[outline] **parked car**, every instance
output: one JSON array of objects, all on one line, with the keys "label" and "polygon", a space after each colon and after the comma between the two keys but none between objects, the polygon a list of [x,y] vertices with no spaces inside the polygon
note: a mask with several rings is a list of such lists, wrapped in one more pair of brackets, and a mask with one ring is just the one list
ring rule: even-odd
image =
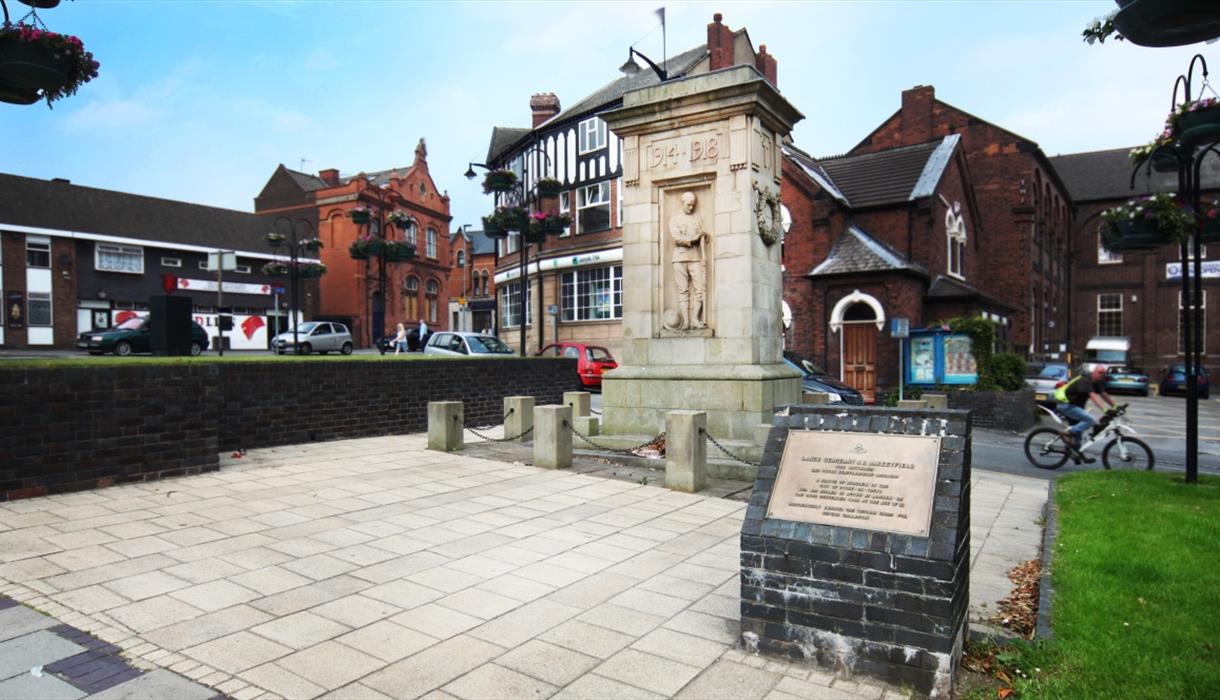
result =
[{"label": "parked car", "polygon": [[831,403],[841,402],[852,405],[864,405],[863,395],[857,390],[830,376],[809,360],[792,351],[784,351],[783,356],[784,364],[801,373],[802,388],[804,392],[828,394]]},{"label": "parked car", "polygon": [[603,372],[617,368],[617,364],[609,351],[605,347],[573,343],[555,343],[545,347],[536,354],[540,356],[574,358],[578,360],[577,371],[579,379],[583,388],[601,390]]},{"label": "parked car", "polygon": [[[112,328],[90,331],[80,334],[75,344],[76,348],[86,350],[93,355],[112,352],[116,355],[125,356],[135,353],[151,353],[151,337],[148,317],[132,317]],[[206,332],[199,324],[192,321],[192,337],[190,351],[191,356],[198,356],[209,347],[209,338]]]},{"label": "parked car", "polygon": [[427,343],[424,347],[425,355],[482,357],[497,356],[512,356],[516,352],[496,336],[478,333],[462,332],[436,332],[431,334]]},{"label": "parked car", "polygon": [[1026,385],[1033,389],[1035,393],[1035,401],[1039,404],[1049,406],[1055,404],[1054,391],[1062,384],[1069,380],[1072,375],[1070,366],[1063,362],[1046,362],[1036,375],[1026,379]]},{"label": "parked car", "polygon": [[[1159,386],[1159,391],[1161,395],[1176,394],[1186,394],[1188,387],[1186,380],[1185,366],[1181,364],[1176,364],[1163,369],[1163,377]],[[1199,398],[1208,399],[1210,395],[1210,378],[1205,366],[1200,366],[1198,370],[1197,383],[1197,390]]]},{"label": "parked car", "polygon": [[1148,396],[1149,392],[1148,386],[1149,382],[1149,376],[1140,369],[1127,366],[1112,366],[1107,369],[1104,383],[1104,387],[1107,393],[1131,392],[1143,396]]},{"label": "parked car", "polygon": [[296,337],[299,345],[294,347],[294,335],[292,330],[276,335],[272,340],[271,348],[277,355],[287,353],[310,354],[316,351],[324,355],[334,350],[348,356],[353,352],[354,344],[349,330],[343,323],[324,321],[315,321],[302,324],[297,330]]}]

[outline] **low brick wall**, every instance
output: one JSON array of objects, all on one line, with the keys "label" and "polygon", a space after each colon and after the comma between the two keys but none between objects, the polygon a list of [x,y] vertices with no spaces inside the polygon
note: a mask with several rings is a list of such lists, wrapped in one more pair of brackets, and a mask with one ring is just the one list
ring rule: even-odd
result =
[{"label": "low brick wall", "polygon": [[947,392],[950,409],[971,410],[973,426],[1023,432],[1031,427],[1034,423],[1035,404],[1033,391],[1028,389],[1009,392],[969,392],[953,391]]},{"label": "low brick wall", "polygon": [[562,394],[576,386],[575,360],[558,358],[419,361],[180,363],[73,367],[0,369],[0,501],[101,487],[117,483],[218,470],[220,452],[338,439],[425,431],[427,402],[437,400],[463,401],[466,424],[476,426],[502,423],[504,395],[535,395],[538,405],[562,403]]}]

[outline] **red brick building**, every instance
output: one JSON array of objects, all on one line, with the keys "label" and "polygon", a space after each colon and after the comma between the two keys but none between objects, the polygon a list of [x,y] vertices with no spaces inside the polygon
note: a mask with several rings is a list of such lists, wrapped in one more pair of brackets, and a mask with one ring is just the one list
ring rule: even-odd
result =
[{"label": "red brick building", "polygon": [[489,330],[494,333],[497,327],[494,276],[496,257],[495,241],[487,237],[482,231],[461,228],[450,236],[451,272],[448,289],[451,330],[478,332]]},{"label": "red brick building", "polygon": [[[411,167],[341,177],[336,169],[321,170],[317,176],[292,171],[280,164],[255,201],[256,213],[304,216],[316,224],[317,234],[324,246],[319,256],[329,269],[322,279],[321,304],[318,318],[347,322],[358,345],[366,348],[401,322],[416,326],[422,318],[432,330],[449,329],[449,281],[453,256],[449,248],[450,202],[448,194],[438,189],[428,171],[426,146],[421,138]],[[408,262],[386,262],[384,289],[378,260],[353,260],[348,253],[348,247],[360,234],[380,235],[381,217],[396,209],[408,213],[413,223],[406,231],[387,225],[385,237],[395,240],[406,240],[416,245],[416,258]],[[373,212],[371,223],[359,226],[352,222],[348,212],[357,205],[368,206]]]},{"label": "red brick building", "polygon": [[[1073,200],[1071,346],[1078,357],[1090,337],[1101,335],[1129,337],[1133,364],[1149,372],[1152,381],[1159,381],[1163,367],[1184,361],[1183,325],[1188,313],[1181,292],[1181,251],[1178,245],[1167,244],[1154,251],[1113,254],[1101,247],[1098,231],[1100,213],[1135,196],[1177,189],[1177,174],[1148,173],[1142,169],[1132,181],[1132,167],[1126,148],[1053,157],[1051,162],[1067,184]],[[1220,347],[1220,263],[1213,261],[1218,251],[1202,247],[1204,265],[1202,310],[1204,333],[1204,363],[1214,378],[1220,370],[1215,350]],[[1220,169],[1213,158],[1204,161],[1203,178],[1206,202],[1220,196]]]}]

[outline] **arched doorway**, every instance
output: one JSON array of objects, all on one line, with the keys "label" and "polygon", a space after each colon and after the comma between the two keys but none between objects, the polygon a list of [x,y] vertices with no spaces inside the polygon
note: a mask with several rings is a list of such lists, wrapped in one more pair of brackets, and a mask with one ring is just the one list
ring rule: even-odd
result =
[{"label": "arched doorway", "polygon": [[855,290],[836,304],[831,316],[831,331],[840,334],[840,372],[842,381],[861,392],[866,402],[872,403],[876,401],[877,351],[879,334],[885,323],[885,313],[880,303],[873,297]]}]

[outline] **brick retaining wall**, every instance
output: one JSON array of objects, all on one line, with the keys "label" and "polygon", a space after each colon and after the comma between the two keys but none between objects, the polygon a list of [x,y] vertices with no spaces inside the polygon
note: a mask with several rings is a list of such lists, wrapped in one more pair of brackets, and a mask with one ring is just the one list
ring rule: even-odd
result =
[{"label": "brick retaining wall", "polygon": [[562,358],[506,359],[408,361],[177,363],[104,366],[0,369],[0,501],[88,489],[125,482],[217,470],[219,452],[315,441],[417,432],[426,430],[426,404],[434,400],[463,400],[466,423],[475,426],[501,423],[504,395],[533,395],[539,405],[562,403],[562,393],[576,388],[575,360]]},{"label": "brick retaining wall", "polygon": [[974,426],[1018,432],[1023,432],[1034,425],[1036,408],[1032,390],[1026,389],[1010,392],[979,392],[947,391],[949,408],[972,411],[972,421]]}]

